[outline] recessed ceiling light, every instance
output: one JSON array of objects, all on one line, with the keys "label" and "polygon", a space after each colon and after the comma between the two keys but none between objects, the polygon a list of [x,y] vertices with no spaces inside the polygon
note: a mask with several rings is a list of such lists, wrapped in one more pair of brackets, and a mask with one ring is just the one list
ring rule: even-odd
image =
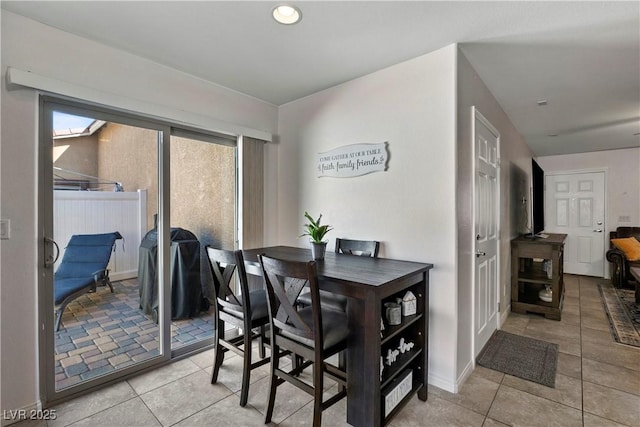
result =
[{"label": "recessed ceiling light", "polygon": [[537,105],[540,106],[544,106],[548,104],[548,101],[546,100],[539,100],[538,102],[537,100]]},{"label": "recessed ceiling light", "polygon": [[302,15],[300,11],[297,7],[289,5],[284,4],[276,6],[273,10],[272,13],[273,18],[278,22],[282,24],[289,25],[295,24],[301,20]]}]

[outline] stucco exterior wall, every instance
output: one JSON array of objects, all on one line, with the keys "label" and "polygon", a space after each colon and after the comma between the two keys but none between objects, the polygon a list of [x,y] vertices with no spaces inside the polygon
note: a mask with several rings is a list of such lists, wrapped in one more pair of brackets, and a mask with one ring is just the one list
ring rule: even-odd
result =
[{"label": "stucco exterior wall", "polygon": [[171,225],[185,228],[195,233],[203,246],[207,244],[226,249],[234,249],[235,237],[235,208],[236,204],[235,177],[235,148],[201,141],[176,137],[171,137]]},{"label": "stucco exterior wall", "polygon": [[98,142],[98,165],[97,176],[121,182],[125,191],[147,190],[147,230],[153,228],[154,223],[153,219],[158,210],[158,167],[157,132],[153,130],[114,123],[107,123],[100,131]]},{"label": "stucco exterior wall", "polygon": [[[207,142],[171,136],[170,145],[171,169],[171,226],[183,228],[193,232],[204,245],[209,244],[230,249],[234,249],[235,235],[235,148]],[[158,156],[156,131],[113,123],[109,123],[101,129],[99,137],[98,176],[114,180],[122,183],[125,191],[147,190],[147,230],[152,229],[154,224],[154,216],[158,211],[158,173],[157,162]]]},{"label": "stucco exterior wall", "polygon": [[[172,226],[185,228],[195,233],[203,243],[233,249],[235,241],[235,148],[186,138],[171,137],[171,218]],[[121,182],[125,191],[147,190],[147,230],[153,227],[158,200],[157,138],[156,131],[109,122],[93,135],[89,136],[54,140],[55,147],[69,146],[54,164],[67,170],[98,177],[105,181]],[[70,179],[83,179],[71,173],[55,172]],[[103,186],[102,190],[111,191],[111,187]]]},{"label": "stucco exterior wall", "polygon": [[[91,176],[96,176],[98,168],[97,159],[98,159],[97,144],[97,134],[79,137],[58,139],[54,140],[54,147],[64,152],[56,160],[54,156],[54,166],[67,170],[72,171]],[[54,171],[54,174],[69,179],[83,179],[82,176],[62,171]]]}]

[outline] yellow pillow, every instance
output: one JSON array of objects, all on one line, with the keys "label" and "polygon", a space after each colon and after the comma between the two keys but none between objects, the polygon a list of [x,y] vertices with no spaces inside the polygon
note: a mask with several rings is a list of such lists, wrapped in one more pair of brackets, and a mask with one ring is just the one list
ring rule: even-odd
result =
[{"label": "yellow pillow", "polygon": [[624,238],[612,239],[611,241],[613,245],[624,253],[628,261],[636,261],[640,260],[640,242],[633,237]]}]

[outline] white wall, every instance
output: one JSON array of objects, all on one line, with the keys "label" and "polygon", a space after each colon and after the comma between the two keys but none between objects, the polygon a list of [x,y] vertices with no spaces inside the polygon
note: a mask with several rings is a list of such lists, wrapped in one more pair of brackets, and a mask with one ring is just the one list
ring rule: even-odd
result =
[{"label": "white wall", "polygon": [[[271,236],[272,242],[308,246],[307,240],[297,238],[302,233],[303,213],[307,209],[313,216],[323,213],[323,219],[335,228],[329,235],[331,250],[336,237],[381,240],[381,257],[431,262],[436,266],[431,272],[429,353],[430,383],[451,390],[455,383],[456,311],[455,132],[455,61],[456,49],[453,45],[427,55],[416,58],[282,106],[279,111],[279,144],[269,158],[277,167],[277,195],[267,219],[267,229],[274,226],[278,232]],[[390,158],[387,171],[353,178],[316,177],[315,154],[345,145],[359,143],[380,143],[389,142]]]},{"label": "white wall", "polygon": [[458,182],[457,188],[458,262],[458,334],[457,373],[458,384],[462,383],[472,367],[474,358],[472,345],[473,325],[472,313],[474,291],[473,286],[474,264],[474,221],[472,217],[473,189],[473,137],[471,133],[472,113],[471,107],[474,106],[500,132],[500,156],[501,160],[500,177],[500,248],[499,294],[501,303],[501,317],[508,315],[511,294],[510,289],[510,240],[522,232],[520,224],[514,224],[514,211],[518,211],[520,202],[515,196],[514,170],[520,170],[529,176],[532,153],[524,139],[515,128],[506,114],[472,67],[462,52],[459,51],[457,69],[457,115],[458,143],[457,160]]},{"label": "white wall", "polygon": [[270,104],[142,58],[113,48],[42,25],[36,22],[3,10],[2,15],[2,70],[3,76],[8,66],[100,92],[106,96],[115,95],[157,106],[160,111],[165,107],[207,116],[221,122],[243,126],[272,133],[276,128],[277,108]]},{"label": "white wall", "polygon": [[225,122],[273,133],[277,131],[277,107],[143,59],[48,27],[3,10],[1,18],[2,82],[1,115],[0,216],[11,220],[11,240],[1,240],[2,268],[0,272],[1,312],[0,328],[2,353],[0,369],[2,410],[30,408],[39,400],[37,328],[37,254],[40,248],[37,236],[37,125],[38,97],[36,91],[18,87],[7,88],[5,77],[8,66],[93,89],[124,99],[132,99],[174,111],[183,110],[208,117],[215,121]]},{"label": "white wall", "polygon": [[[605,248],[609,248],[609,232],[614,230],[619,226],[640,226],[640,148],[625,149],[566,155],[545,156],[537,158],[539,164],[546,174],[554,172],[606,169],[606,199],[607,204],[605,216],[606,234]],[[608,261],[605,265],[605,276],[610,278]],[[629,222],[622,222],[620,216],[629,216]]]}]

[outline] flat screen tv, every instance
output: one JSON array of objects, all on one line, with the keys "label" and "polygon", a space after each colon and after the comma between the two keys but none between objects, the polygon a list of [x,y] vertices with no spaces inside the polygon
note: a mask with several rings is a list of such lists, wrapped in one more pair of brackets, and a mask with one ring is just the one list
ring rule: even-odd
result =
[{"label": "flat screen tv", "polygon": [[543,232],[545,227],[544,220],[544,172],[543,170],[534,159],[532,159],[531,192],[531,237],[536,237]]}]

